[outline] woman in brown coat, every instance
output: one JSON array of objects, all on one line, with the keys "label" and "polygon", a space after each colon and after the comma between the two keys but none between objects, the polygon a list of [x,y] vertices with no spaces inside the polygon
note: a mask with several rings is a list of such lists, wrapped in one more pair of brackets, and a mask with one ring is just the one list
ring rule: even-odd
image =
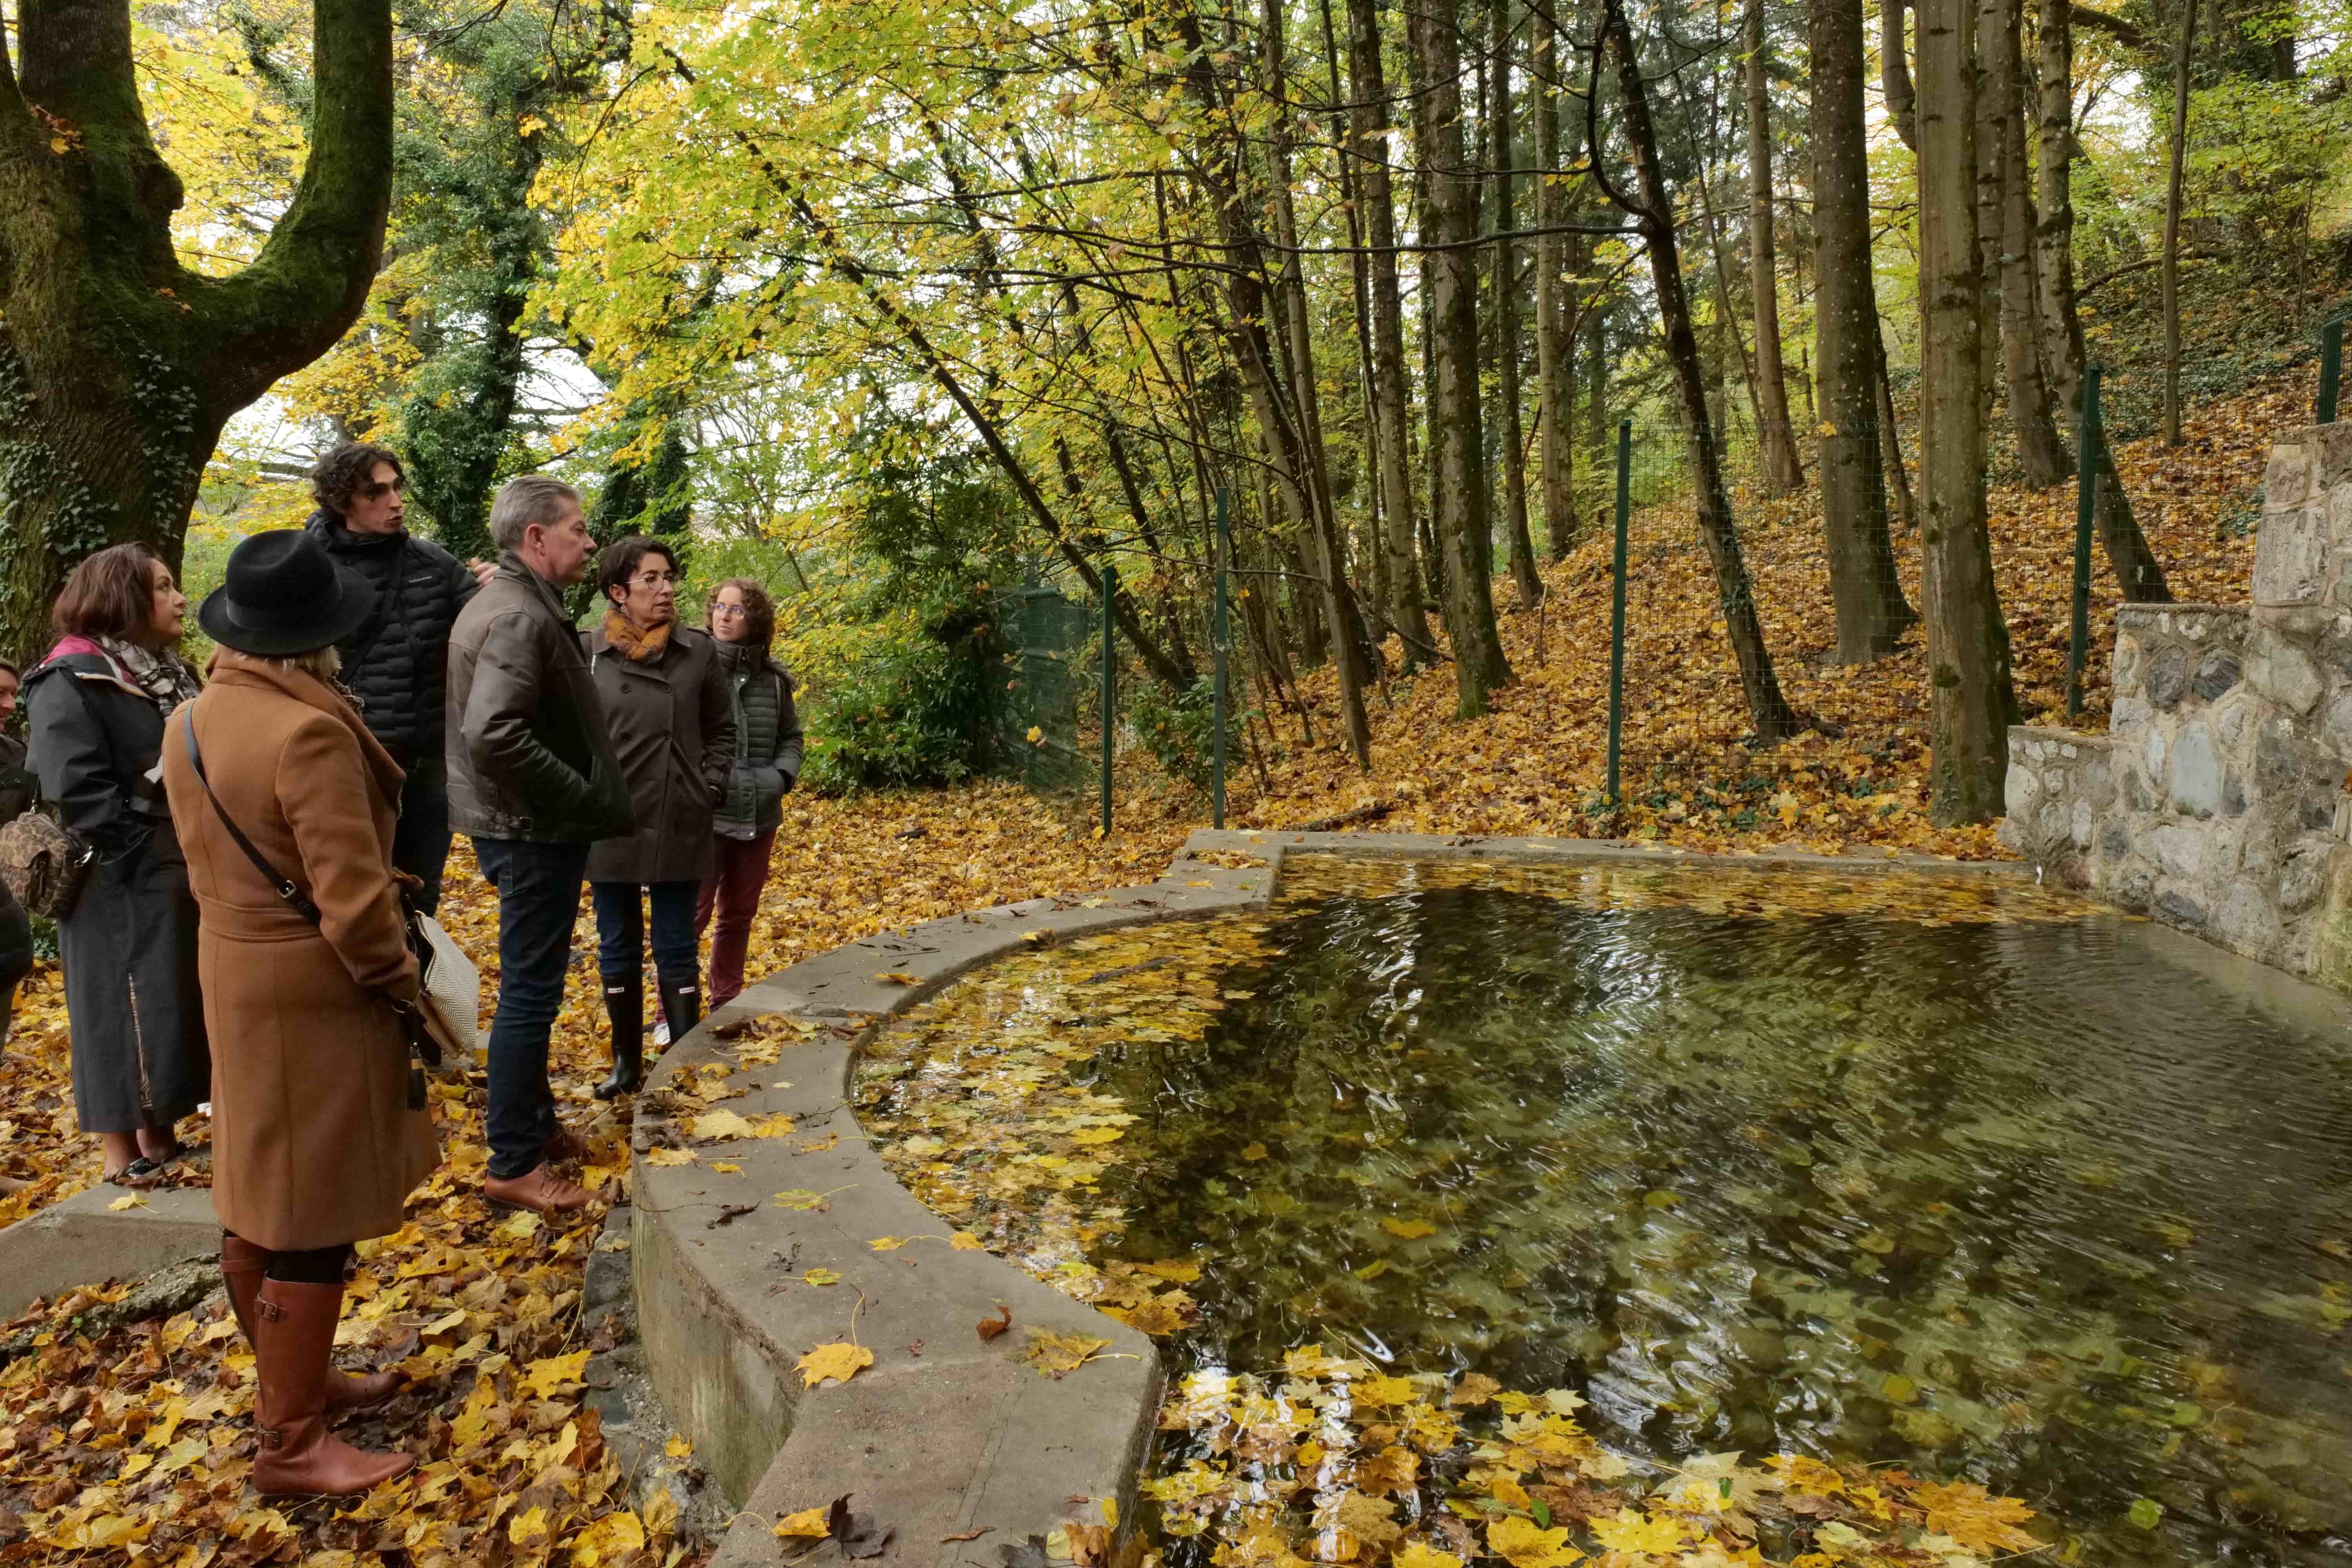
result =
[{"label": "woman in brown coat", "polygon": [[353,1242],[398,1231],[407,1196],[438,1162],[437,1148],[401,1016],[419,989],[390,858],[402,774],[335,683],[335,643],[367,616],[373,593],[305,533],[288,530],[253,535],[231,554],[225,586],[204,601],[199,622],[220,647],[205,695],[175,714],[162,747],[166,788],[200,912],[199,965],[208,1031],[215,1045],[213,1203],[225,1229],[223,1265],[233,1303],[258,1359],[257,1488],[264,1496],[357,1492],[409,1470],[414,1455],[365,1453],[326,1431],[329,1412],[383,1400],[397,1380],[392,1372],[357,1380],[334,1372],[330,1360]]}]

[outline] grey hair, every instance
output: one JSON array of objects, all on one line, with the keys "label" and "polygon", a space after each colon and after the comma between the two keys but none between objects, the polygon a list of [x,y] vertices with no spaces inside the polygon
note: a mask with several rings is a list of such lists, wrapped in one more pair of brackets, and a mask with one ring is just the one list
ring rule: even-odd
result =
[{"label": "grey hair", "polygon": [[579,506],[579,493],[571,486],[546,475],[525,475],[508,481],[499,491],[489,513],[489,530],[493,542],[501,552],[520,549],[526,529],[532,524],[551,527],[562,518],[567,507]]}]

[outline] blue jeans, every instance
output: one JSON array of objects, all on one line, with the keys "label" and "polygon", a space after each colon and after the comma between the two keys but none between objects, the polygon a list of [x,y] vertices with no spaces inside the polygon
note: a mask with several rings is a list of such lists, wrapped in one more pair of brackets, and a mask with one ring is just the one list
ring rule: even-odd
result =
[{"label": "blue jeans", "polygon": [[548,1075],[549,1039],[561,1003],[589,846],[477,837],[474,846],[482,875],[499,893],[499,977],[498,1006],[488,1038],[488,1087],[486,1120],[490,1176],[508,1179],[526,1174],[543,1162],[543,1144],[557,1131],[557,1117]]},{"label": "blue jeans", "polygon": [[646,930],[640,893],[649,894],[652,910],[651,939],[656,972],[661,985],[672,987],[698,984],[698,947],[695,920],[700,884],[693,879],[646,884],[599,881],[591,883],[599,939],[599,972],[607,986],[638,981],[643,973]]}]

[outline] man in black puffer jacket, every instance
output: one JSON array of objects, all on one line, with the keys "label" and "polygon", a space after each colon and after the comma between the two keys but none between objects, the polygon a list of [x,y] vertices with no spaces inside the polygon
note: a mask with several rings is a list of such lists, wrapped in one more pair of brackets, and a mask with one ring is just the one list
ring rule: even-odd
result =
[{"label": "man in black puffer jacket", "polygon": [[341,647],[343,682],[362,700],[365,725],[406,773],[394,847],[394,866],[420,879],[419,905],[428,913],[436,910],[451,841],[444,756],[446,651],[449,634],[460,609],[494,569],[478,562],[463,565],[438,545],[404,530],[404,475],[398,457],[381,446],[349,442],[330,452],[312,471],[312,489],[319,509],[306,525],[341,566],[358,573],[376,592],[376,612]]}]

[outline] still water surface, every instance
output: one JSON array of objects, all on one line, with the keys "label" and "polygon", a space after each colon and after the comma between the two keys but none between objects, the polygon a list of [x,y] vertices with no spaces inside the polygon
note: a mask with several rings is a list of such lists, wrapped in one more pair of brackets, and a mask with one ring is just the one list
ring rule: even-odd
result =
[{"label": "still water surface", "polygon": [[[1266,955],[1216,976],[1226,1001],[1199,1039],[1110,1044],[1076,1068],[1138,1118],[1100,1188],[1125,1218],[1098,1246],[1104,1258],[1202,1258],[1202,1321],[1171,1342],[1172,1369],[1276,1367],[1286,1348],[1321,1340],[1405,1371],[1483,1372],[1515,1388],[1570,1387],[1591,1400],[1585,1425],[1606,1444],[1664,1461],[1725,1448],[1894,1462],[2026,1498],[2066,1560],[2095,1563],[2352,1562],[2352,1059],[2339,1004],[2109,914],[1940,919],[1931,900],[1892,906],[1703,874],[1653,874],[1656,899],[1583,898],[1572,884],[1330,868],[1298,878],[1255,942]],[[1421,1218],[1432,1234],[1400,1238],[1381,1219]]]}]

